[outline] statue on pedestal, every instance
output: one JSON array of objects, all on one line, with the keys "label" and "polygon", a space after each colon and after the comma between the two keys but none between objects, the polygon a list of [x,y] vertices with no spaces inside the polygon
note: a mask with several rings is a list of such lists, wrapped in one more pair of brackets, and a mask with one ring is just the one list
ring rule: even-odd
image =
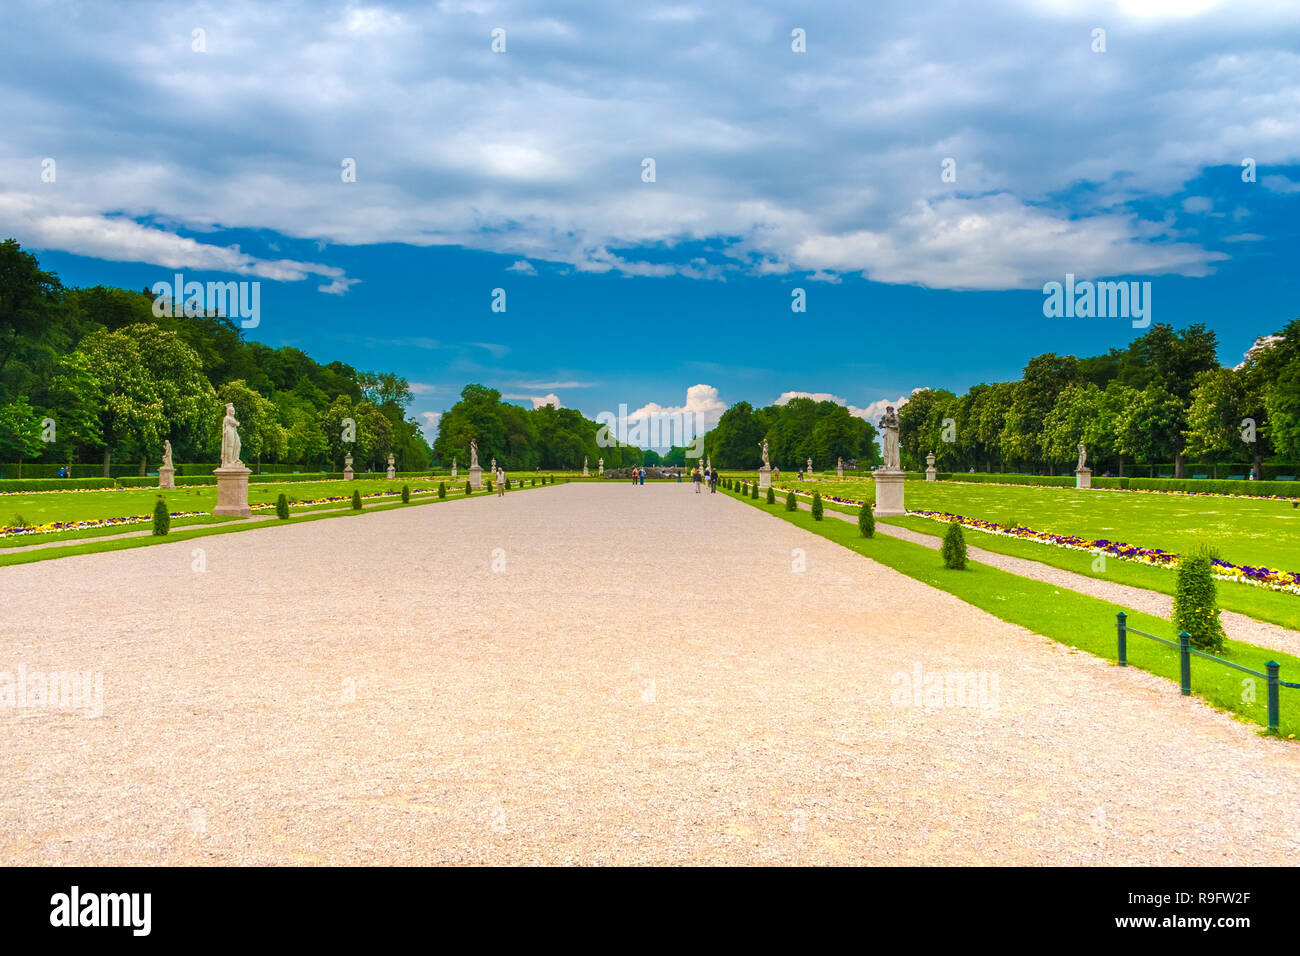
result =
[{"label": "statue on pedestal", "polygon": [[1081,441],[1078,446],[1079,453],[1076,471],[1080,471],[1086,469],[1086,459],[1087,451],[1085,443]]},{"label": "statue on pedestal", "polygon": [[174,467],[172,457],[173,453],[171,444],[169,440],[164,440],[164,450],[162,464],[162,468],[170,469]]},{"label": "statue on pedestal", "polygon": [[899,448],[899,421],[893,406],[888,406],[880,422],[884,463],[882,469],[888,471],[901,471],[901,464]]},{"label": "statue on pedestal", "polygon": [[227,403],[222,426],[222,436],[220,456],[221,468],[242,467],[243,463],[240,459],[241,447],[241,441],[237,431],[240,424],[236,419],[233,403]]},{"label": "statue on pedestal", "polygon": [[769,450],[768,440],[765,437],[761,443],[761,452],[762,462],[764,467],[770,467]]},{"label": "statue on pedestal", "polygon": [[476,439],[471,439],[470,443],[471,461],[470,467],[475,468],[479,467],[478,460],[478,451]]},{"label": "statue on pedestal", "polygon": [[456,479],[458,470],[457,459],[456,457],[453,457],[453,462],[451,470],[451,477]]}]

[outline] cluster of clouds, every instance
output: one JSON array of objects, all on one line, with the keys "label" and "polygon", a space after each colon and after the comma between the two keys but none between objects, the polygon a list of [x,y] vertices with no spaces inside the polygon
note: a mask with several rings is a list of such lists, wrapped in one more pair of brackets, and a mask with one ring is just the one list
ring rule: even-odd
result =
[{"label": "cluster of clouds", "polygon": [[895,399],[882,399],[874,401],[863,407],[856,406],[833,394],[821,392],[817,393],[798,391],[785,391],[772,404],[784,405],[794,398],[807,398],[817,401],[830,401],[846,407],[853,416],[863,418],[875,426],[888,407],[893,407],[897,410],[907,403],[911,396],[926,389],[923,387],[913,388],[910,394],[903,395]]},{"label": "cluster of clouds", "polygon": [[[581,272],[701,278],[801,272],[832,283],[845,274],[946,289],[1025,289],[1062,273],[1204,275],[1224,257],[1173,218],[1142,218],[1137,205],[1175,195],[1207,167],[1234,168],[1248,155],[1261,165],[1259,188],[1275,196],[1294,196],[1300,184],[1267,168],[1300,161],[1300,25],[1290,0],[1025,0],[808,6],[753,0],[730,4],[548,4],[544,12],[522,0],[444,0],[432,3],[322,2],[307,10],[240,0],[196,9],[153,0],[124,18],[110,5],[11,4],[0,10],[0,29],[12,40],[0,65],[0,231],[29,245],[112,259],[318,284],[320,291],[341,295],[355,280],[329,264],[254,256],[205,234],[238,227],[331,244],[458,245],[512,255],[517,274],[551,262]],[[56,183],[40,180],[44,158],[58,161]],[[1107,29],[1107,52],[1092,52],[1092,30]],[[791,29],[806,31],[807,52],[791,51]],[[955,159],[956,182],[941,181],[941,161]],[[506,52],[490,51],[495,28],[506,30]],[[356,183],[341,182],[343,160],[355,160]],[[655,159],[655,182],[641,181],[645,157]]]}]

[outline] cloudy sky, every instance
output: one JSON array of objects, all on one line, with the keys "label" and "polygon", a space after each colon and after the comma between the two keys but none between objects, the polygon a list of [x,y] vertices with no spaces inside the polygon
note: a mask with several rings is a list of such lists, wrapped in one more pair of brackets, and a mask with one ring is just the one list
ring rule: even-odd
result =
[{"label": "cloudy sky", "polygon": [[[261,321],[250,337],[408,377],[429,428],[467,381],[485,382],[525,405],[549,400],[584,410],[689,410],[711,420],[733,401],[766,404],[796,394],[826,395],[868,416],[924,385],[954,388],[1016,376],[1028,357],[1047,350],[1093,355],[1141,334],[1126,318],[1044,318],[1043,284],[1066,276],[1151,281],[1153,320],[1212,325],[1226,362],[1300,313],[1300,14],[1293,0],[1163,0],[971,2],[583,4],[447,0],[414,4],[9,2],[0,11],[0,236],[14,236],[68,283],[144,287],[182,270],[187,279],[261,281]],[[505,290],[505,312],[492,312],[494,289]],[[799,289],[807,311],[791,311]]]}]

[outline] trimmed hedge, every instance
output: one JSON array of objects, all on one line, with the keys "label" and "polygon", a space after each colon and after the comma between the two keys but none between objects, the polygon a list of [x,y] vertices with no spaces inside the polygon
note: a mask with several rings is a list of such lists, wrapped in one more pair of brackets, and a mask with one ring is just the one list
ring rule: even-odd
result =
[{"label": "trimmed hedge", "polygon": [[0,479],[0,492],[19,492],[42,491],[60,489],[111,489],[117,487],[115,479],[93,478],[75,479],[41,478],[25,479]]}]

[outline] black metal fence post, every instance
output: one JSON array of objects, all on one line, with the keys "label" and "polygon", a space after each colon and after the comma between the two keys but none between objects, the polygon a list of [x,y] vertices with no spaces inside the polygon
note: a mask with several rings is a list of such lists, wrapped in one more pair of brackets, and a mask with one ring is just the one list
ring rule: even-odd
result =
[{"label": "black metal fence post", "polygon": [[1182,696],[1191,696],[1190,644],[1190,633],[1183,631],[1178,634],[1179,640],[1180,670],[1181,690]]},{"label": "black metal fence post", "polygon": [[1126,614],[1120,611],[1117,615],[1118,653],[1118,666],[1123,667],[1127,666],[1126,645],[1127,632],[1126,621]]},{"label": "black metal fence post", "polygon": [[1275,733],[1278,729],[1279,723],[1279,673],[1280,665],[1276,662],[1271,660],[1266,663],[1268,687],[1268,730]]}]

